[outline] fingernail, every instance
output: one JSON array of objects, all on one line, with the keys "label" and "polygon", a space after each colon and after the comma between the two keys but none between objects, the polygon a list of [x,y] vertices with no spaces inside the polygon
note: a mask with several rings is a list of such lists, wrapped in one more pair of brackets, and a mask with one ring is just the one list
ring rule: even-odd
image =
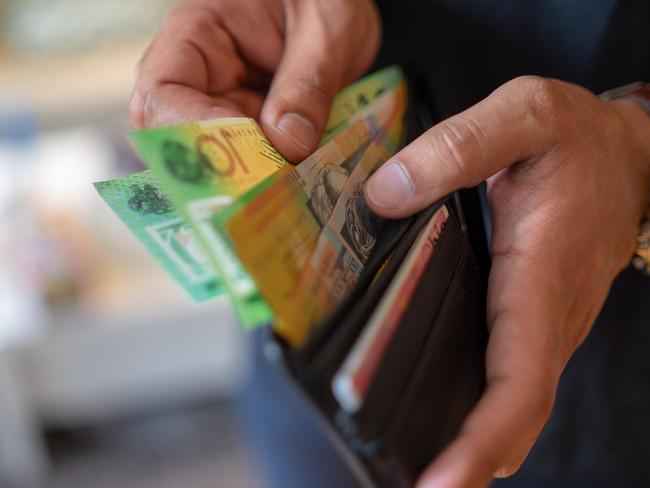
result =
[{"label": "fingernail", "polygon": [[403,164],[397,160],[392,160],[382,166],[368,181],[366,190],[368,198],[378,207],[390,209],[394,209],[405,205],[412,197],[415,191],[415,187],[411,178]]},{"label": "fingernail", "polygon": [[429,476],[426,478],[418,480],[415,488],[446,488],[459,486],[463,486],[467,483],[463,484],[460,477],[455,473],[444,473],[437,475],[433,476]]},{"label": "fingernail", "polygon": [[276,128],[283,133],[296,144],[305,150],[310,151],[316,142],[316,131],[312,123],[304,117],[295,113],[284,113],[278,120],[276,124]]}]

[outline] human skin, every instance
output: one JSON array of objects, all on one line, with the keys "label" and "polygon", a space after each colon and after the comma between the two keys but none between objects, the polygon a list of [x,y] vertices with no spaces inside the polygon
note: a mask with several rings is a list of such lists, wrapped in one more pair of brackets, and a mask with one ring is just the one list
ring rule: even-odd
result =
[{"label": "human skin", "polygon": [[[631,101],[604,101],[579,86],[552,79],[524,77],[509,81],[478,104],[430,129],[384,165],[366,184],[366,201],[376,213],[389,217],[408,216],[456,189],[472,186],[487,178],[493,224],[487,316],[490,333],[487,355],[487,387],[481,401],[467,419],[455,441],[434,460],[417,483],[420,487],[474,487],[487,485],[494,476],[507,476],[517,471],[550,415],[560,374],[575,350],[587,335],[604,302],[615,277],[630,262],[642,213],[649,205],[650,117]],[[130,108],[133,123],[142,128],[190,120],[245,115],[257,118],[274,145],[291,161],[298,162],[311,152],[321,135],[334,94],[361,74],[371,63],[379,44],[380,24],[371,0],[198,0],[179,3],[167,18],[143,60]]]},{"label": "human skin", "polygon": [[136,127],[151,127],[201,119],[246,116],[258,119],[273,145],[291,162],[301,161],[312,152],[323,131],[333,98],[340,89],[354,81],[369,67],[379,47],[380,23],[376,7],[369,0],[188,0],[178,2],[167,17],[143,59],[130,104],[130,116]]},{"label": "human skin", "polygon": [[509,476],[518,470],[551,413],[559,377],[569,359],[588,334],[607,297],[614,278],[630,263],[644,209],[648,208],[648,176],[650,161],[650,117],[631,101],[605,102],[581,87],[560,81],[526,76],[508,82],[478,104],[430,129],[380,168],[366,185],[366,201],[378,213],[388,217],[407,216],[458,188],[473,186],[487,178],[493,229],[491,245],[492,265],[488,284],[487,321],[490,334],[486,361],[487,387],[482,399],[463,425],[457,439],[428,467],[420,481],[420,487],[470,487],[487,485],[492,476]]}]

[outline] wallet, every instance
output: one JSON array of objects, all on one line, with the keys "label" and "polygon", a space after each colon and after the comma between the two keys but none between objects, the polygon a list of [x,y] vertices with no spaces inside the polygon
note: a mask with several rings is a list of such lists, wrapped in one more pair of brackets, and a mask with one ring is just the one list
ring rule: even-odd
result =
[{"label": "wallet", "polygon": [[[324,431],[364,487],[411,487],[423,470],[456,435],[462,423],[483,392],[485,380],[484,368],[487,331],[485,320],[485,304],[489,266],[488,239],[480,188],[455,192],[409,219],[384,221],[369,259],[351,293],[325,322],[314,327],[304,344],[297,348],[291,348],[269,329],[264,350],[267,356],[284,374],[312,411]],[[352,410],[342,407],[333,390],[333,381],[342,364],[367,327],[370,319],[380,306],[419,236],[444,204],[448,216],[399,316],[399,321],[368,384],[362,403]],[[412,139],[430,125],[433,119],[427,97],[411,80],[410,112],[407,116],[408,139]]]}]

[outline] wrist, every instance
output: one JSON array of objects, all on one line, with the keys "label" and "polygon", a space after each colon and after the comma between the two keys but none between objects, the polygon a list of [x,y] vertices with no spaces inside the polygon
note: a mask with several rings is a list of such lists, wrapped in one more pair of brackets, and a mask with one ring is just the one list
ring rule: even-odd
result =
[{"label": "wrist", "polygon": [[631,150],[632,159],[636,161],[638,166],[640,183],[643,189],[642,204],[643,220],[650,219],[650,169],[650,83],[636,82],[602,93],[600,97],[619,109],[625,123],[624,125],[626,134],[630,136]]},{"label": "wrist", "polygon": [[[650,219],[650,101],[646,101],[644,109],[640,115],[638,122],[637,140],[641,155],[641,160],[640,158],[642,180],[645,182],[645,197],[644,199],[645,219]],[[643,108],[636,104],[637,109]],[[632,99],[630,103],[636,103]]]},{"label": "wrist", "polygon": [[625,137],[628,142],[629,154],[638,179],[640,197],[639,216],[641,221],[650,218],[646,215],[650,209],[650,114],[643,105],[633,98],[622,98],[608,102],[619,114],[624,122]]},{"label": "wrist", "polygon": [[643,96],[637,96],[623,97],[617,101],[609,102],[618,104],[618,108],[627,113],[625,126],[631,137],[632,159],[638,161],[641,192],[641,211],[640,226],[635,254],[632,263],[638,269],[650,274],[650,85],[645,85]]}]

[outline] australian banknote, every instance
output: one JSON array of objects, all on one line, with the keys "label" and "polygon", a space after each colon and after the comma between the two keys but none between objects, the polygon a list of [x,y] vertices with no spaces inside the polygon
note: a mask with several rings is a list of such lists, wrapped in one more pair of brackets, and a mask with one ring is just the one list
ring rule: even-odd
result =
[{"label": "australian banknote", "polygon": [[237,314],[243,324],[247,326],[262,323],[271,319],[272,313],[257,291],[255,284],[246,271],[240,265],[221,235],[211,223],[213,217],[237,198],[288,163],[273,147],[254,120],[245,118],[231,118],[200,122],[136,132],[131,135],[132,142],[138,153],[160,180],[162,186],[182,217],[188,222],[205,247],[210,262],[217,271],[228,291]]},{"label": "australian banknote", "polygon": [[[133,136],[134,144],[142,158],[156,173],[164,189],[156,187],[160,197],[175,204],[178,210],[174,218],[178,225],[183,225],[184,236],[191,236],[196,248],[206,249],[207,268],[214,268],[212,281],[214,293],[226,287],[230,293],[238,315],[244,324],[255,325],[271,319],[272,313],[258,293],[256,285],[240,264],[219,229],[207,223],[238,199],[249,188],[254,187],[287,164],[271,145],[251,119],[227,119],[219,121],[203,122],[137,132]],[[351,125],[355,115],[364,110],[374,99],[401,83],[403,79],[400,69],[392,67],[373,74],[348,87],[335,98],[321,146]],[[329,171],[321,171],[318,181],[319,197],[313,201],[317,212],[334,206],[336,192],[331,189],[342,188],[343,174],[331,166]],[[173,269],[178,260],[169,260],[165,267],[175,279],[184,274],[181,269]],[[138,223],[136,213],[127,224],[132,229],[141,227],[147,222]],[[203,299],[209,297],[194,293],[192,298]],[[132,197],[123,194],[121,198],[125,201]],[[114,180],[113,187],[119,186],[119,180]],[[186,283],[178,281],[189,291]],[[130,188],[126,180],[124,188]]]},{"label": "australian banknote", "polygon": [[141,242],[149,252],[162,266],[187,292],[196,301],[202,301],[218,295],[224,291],[215,272],[208,262],[205,250],[188,223],[177,213],[172,203],[161,190],[158,180],[149,169],[118,179],[94,183],[96,188],[102,197]]},{"label": "australian banknote", "polygon": [[217,219],[218,225],[225,230],[236,253],[255,281],[276,315],[275,327],[291,344],[303,341],[311,325],[323,319],[350,290],[359,274],[374,244],[377,220],[368,210],[362,195],[362,186],[368,175],[397,150],[401,137],[406,94],[404,85],[400,84],[383,94],[352,118],[347,127],[297,167],[284,168],[240,200]]}]

